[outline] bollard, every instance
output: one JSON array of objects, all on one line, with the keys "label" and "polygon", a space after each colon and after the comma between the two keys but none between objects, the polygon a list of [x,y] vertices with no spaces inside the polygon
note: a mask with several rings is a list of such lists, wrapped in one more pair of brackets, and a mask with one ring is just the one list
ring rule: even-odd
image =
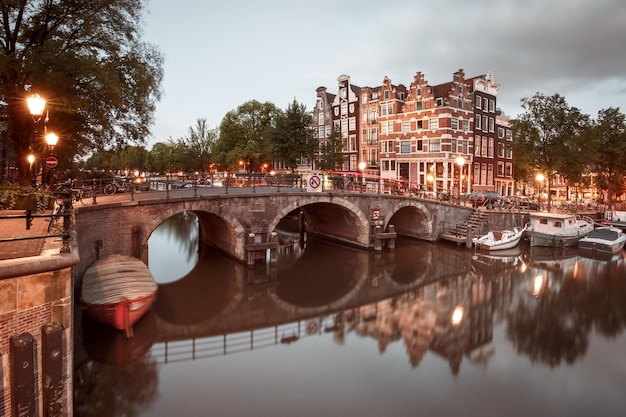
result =
[{"label": "bollard", "polygon": [[[270,264],[273,265],[277,263],[278,261],[278,251],[277,247],[275,248],[271,248],[270,251]],[[278,243],[279,238],[276,232],[272,232],[271,235],[270,239],[270,243]]]},{"label": "bollard", "polygon": [[63,400],[64,385],[63,376],[63,330],[61,325],[55,322],[44,325],[42,329],[42,380],[43,416],[57,416],[61,417],[65,415]]},{"label": "bollard", "polygon": [[[392,251],[395,249],[396,238],[389,238],[387,244],[387,248]],[[391,233],[395,233],[395,225],[391,224],[388,227],[388,232]]]},{"label": "bollard", "polygon": [[11,386],[11,407],[13,416],[36,416],[35,387],[35,371],[34,367],[35,363],[34,351],[35,339],[30,333],[23,333],[17,336],[11,336],[10,340]]},{"label": "bollard", "polygon": [[382,244],[381,240],[379,236],[381,232],[381,226],[377,225],[376,227],[375,225],[374,238],[374,249],[377,253],[378,252],[382,250]]}]

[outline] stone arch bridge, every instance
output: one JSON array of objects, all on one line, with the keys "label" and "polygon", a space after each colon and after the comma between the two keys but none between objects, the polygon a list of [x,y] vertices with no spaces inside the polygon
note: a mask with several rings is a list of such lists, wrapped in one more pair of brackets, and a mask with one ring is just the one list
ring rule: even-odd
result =
[{"label": "stone arch bridge", "polygon": [[245,262],[252,247],[261,250],[272,243],[272,233],[283,219],[297,215],[306,226],[306,231],[318,236],[365,249],[378,249],[379,237],[393,235],[390,230],[402,236],[434,241],[444,229],[463,222],[471,212],[469,207],[410,197],[363,193],[336,193],[330,192],[316,193],[283,192],[270,194],[249,193],[169,198],[155,198],[78,207],[74,212],[76,233],[81,262],[73,268],[78,285],[84,272],[94,260],[114,254],[120,254],[138,257],[147,261],[148,240],[153,231],[168,218],[182,212],[192,212],[198,217],[200,226],[200,239],[241,262]]}]

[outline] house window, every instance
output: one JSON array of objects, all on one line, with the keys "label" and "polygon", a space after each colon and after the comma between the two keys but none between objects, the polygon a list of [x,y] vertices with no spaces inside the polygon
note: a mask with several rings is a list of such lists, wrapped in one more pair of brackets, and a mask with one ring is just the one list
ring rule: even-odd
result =
[{"label": "house window", "polygon": [[494,132],[495,130],[495,121],[493,117],[490,117],[489,120],[489,130],[490,132]]},{"label": "house window", "polygon": [[409,133],[410,131],[410,122],[402,122],[402,127],[401,125],[402,133]]},{"label": "house window", "polygon": [[367,93],[364,93],[362,96],[362,103],[365,104],[367,103]]},{"label": "house window", "polygon": [[462,120],[461,123],[462,129],[464,132],[468,132],[469,130],[469,120]]},{"label": "house window", "polygon": [[488,142],[486,137],[482,137],[482,145],[481,154],[483,157],[487,157],[488,155],[487,151],[488,147]]},{"label": "house window", "polygon": [[325,128],[325,137],[329,137],[331,133],[331,126],[329,125],[328,124]]},{"label": "house window", "polygon": [[423,106],[423,105],[422,101],[417,101],[416,104],[416,110],[422,110]]},{"label": "house window", "polygon": [[482,121],[481,115],[477,115],[479,114],[475,115],[475,129],[480,130],[482,126],[481,119]]},{"label": "house window", "polygon": [[504,176],[504,163],[500,162],[498,162],[497,167],[497,175],[500,177]]},{"label": "house window", "polygon": [[421,93],[421,88],[419,88],[416,90],[416,94],[418,97],[421,96],[422,92]]},{"label": "house window", "polygon": [[440,107],[444,106],[444,99],[442,98],[437,98],[436,101],[437,106]]},{"label": "house window", "polygon": [[419,151],[423,151],[423,142],[425,142],[421,140],[417,140],[417,150]]},{"label": "house window", "polygon": [[319,129],[318,137],[323,139],[325,130],[324,126],[320,126]]},{"label": "house window", "polygon": [[476,96],[475,101],[475,105],[477,109],[481,109],[482,107],[482,100],[480,96]]},{"label": "house window", "polygon": [[505,175],[508,177],[512,177],[512,165],[511,163],[507,163],[506,166]]},{"label": "house window", "polygon": [[495,100],[491,99],[489,102],[489,111],[491,112],[495,112]]},{"label": "house window", "polygon": [[488,126],[488,117],[486,116],[482,116],[482,130],[485,131],[487,130]]},{"label": "house window", "polygon": [[504,144],[500,142],[498,142],[498,157],[503,158],[504,158],[505,153]]},{"label": "house window", "polygon": [[378,134],[378,129],[376,128],[371,128],[370,131],[370,144],[376,144],[378,140],[378,137],[377,132]]},{"label": "house window", "polygon": [[480,136],[476,136],[474,142],[474,149],[476,157],[481,155],[481,140]]},{"label": "house window", "polygon": [[493,158],[494,156],[494,138],[490,138],[492,137],[488,138],[488,147],[489,145],[488,153],[488,157]]},{"label": "house window", "polygon": [[367,143],[368,139],[368,130],[366,129],[362,129],[362,143]]},{"label": "house window", "polygon": [[341,114],[342,116],[346,116],[348,113],[348,107],[347,103],[342,103],[341,106]]},{"label": "house window", "polygon": [[389,95],[389,90],[385,90],[384,93],[384,99],[387,100],[389,99],[390,93]]},{"label": "house window", "polygon": [[356,118],[353,117],[349,119],[349,127],[350,131],[354,131],[356,128]]},{"label": "house window", "polygon": [[394,152],[393,145],[393,141],[389,141],[385,140],[386,141],[381,141],[381,151],[384,153],[389,153]]},{"label": "house window", "polygon": [[458,130],[458,119],[456,118],[452,118],[451,121],[451,129],[456,130]]},{"label": "house window", "polygon": [[400,141],[400,153],[406,154],[411,152],[410,145],[410,141]]},{"label": "house window", "polygon": [[504,128],[500,127],[498,127],[498,137],[499,139],[503,139],[504,137]]},{"label": "house window", "polygon": [[441,150],[441,144],[440,139],[431,139],[429,142],[429,152],[440,152]]},{"label": "house window", "polygon": [[324,123],[324,113],[322,112],[321,111],[318,115],[318,125],[323,125]]},{"label": "house window", "polygon": [[423,129],[423,122],[422,120],[418,120],[417,122],[416,120],[416,127],[418,130]]},{"label": "house window", "polygon": [[431,118],[433,119],[429,119],[429,122],[430,130],[437,130],[439,127],[439,119],[437,118]]}]

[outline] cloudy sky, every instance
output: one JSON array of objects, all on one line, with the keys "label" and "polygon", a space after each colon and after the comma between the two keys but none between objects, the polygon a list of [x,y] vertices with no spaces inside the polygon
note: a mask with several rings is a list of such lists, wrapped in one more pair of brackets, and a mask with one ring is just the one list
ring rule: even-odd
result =
[{"label": "cloudy sky", "polygon": [[149,144],[183,137],[199,118],[206,118],[210,127],[218,127],[225,114],[247,101],[271,102],[283,110],[295,99],[311,110],[315,102],[317,86],[325,86],[335,93],[338,75],[348,74],[357,86],[379,86],[386,75],[396,84],[410,84],[416,72],[421,71],[432,86],[450,81],[454,72],[462,68],[468,78],[491,71],[500,87],[497,106],[513,117],[521,112],[520,99],[538,93],[563,95],[569,104],[594,117],[601,108],[618,107],[626,113],[626,3],[622,0],[466,0],[225,0],[150,0],[145,21],[144,40],[157,45],[165,57],[164,96],[157,108],[156,121]]}]

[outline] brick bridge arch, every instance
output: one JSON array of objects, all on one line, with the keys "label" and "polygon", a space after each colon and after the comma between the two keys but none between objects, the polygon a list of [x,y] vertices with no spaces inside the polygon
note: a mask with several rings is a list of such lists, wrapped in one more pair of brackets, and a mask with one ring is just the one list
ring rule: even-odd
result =
[{"label": "brick bridge arch", "polygon": [[284,192],[271,194],[225,194],[197,197],[146,199],[81,207],[74,209],[75,228],[81,262],[73,269],[78,286],[83,273],[94,260],[114,254],[124,254],[138,257],[147,261],[147,242],[153,231],[166,219],[181,212],[193,212],[198,216],[201,227],[200,238],[240,261],[245,261],[247,240],[250,233],[254,233],[257,239],[267,240],[282,218],[295,210],[302,209],[306,214],[310,231],[324,237],[366,249],[373,248],[373,235],[377,226],[385,231],[392,223],[398,234],[426,240],[436,240],[443,227],[442,221],[462,223],[471,210],[465,207],[407,197],[360,193],[320,193]]}]

